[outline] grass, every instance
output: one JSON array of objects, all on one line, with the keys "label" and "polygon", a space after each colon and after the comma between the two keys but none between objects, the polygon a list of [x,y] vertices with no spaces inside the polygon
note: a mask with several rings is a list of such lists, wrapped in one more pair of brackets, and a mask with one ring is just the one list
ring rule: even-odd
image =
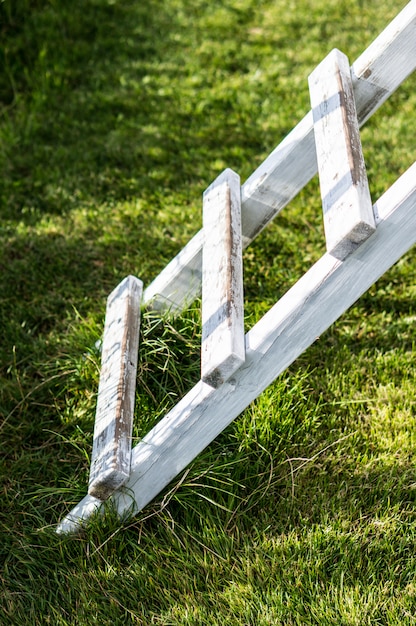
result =
[{"label": "grass", "polygon": [[[406,3],[380,2],[235,0],[207,2],[183,0],[125,2],[98,0],[5,0],[0,3],[1,60],[4,71],[0,76],[0,324],[0,417],[2,494],[0,509],[0,622],[5,625],[177,624],[196,625],[413,625],[416,613],[415,454],[415,253],[410,251],[266,391],[155,501],[135,518],[120,524],[111,510],[77,537],[56,536],[55,523],[86,493],[99,368],[99,349],[107,293],[129,272],[149,283],[201,225],[201,193],[225,166],[234,168],[244,180],[308,110],[307,75],[334,46],[354,60]],[[322,253],[324,246],[318,184],[315,178],[245,253],[246,327],[250,327]],[[139,439],[199,378],[200,315],[196,305],[175,320],[161,320],[150,314],[143,316],[134,437]],[[362,136],[372,195],[375,200],[414,160],[415,76],[409,78],[363,129]]]}]

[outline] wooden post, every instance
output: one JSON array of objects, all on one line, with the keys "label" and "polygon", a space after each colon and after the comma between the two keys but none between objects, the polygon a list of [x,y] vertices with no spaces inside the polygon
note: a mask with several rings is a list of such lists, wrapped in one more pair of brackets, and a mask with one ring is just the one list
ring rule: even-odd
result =
[{"label": "wooden post", "polygon": [[374,232],[375,224],[370,193],[362,149],[349,64],[347,57],[335,48],[317,67],[309,77],[310,96],[314,123],[314,131],[324,219],[325,234],[328,252],[340,259],[345,259],[351,252]]},{"label": "wooden post", "polygon": [[244,333],[242,245],[241,234],[241,202],[240,177],[230,169],[226,169],[205,192],[203,198],[203,226],[204,238],[202,268],[203,273],[202,284],[202,331],[201,372],[202,380],[215,387],[226,381],[241,366],[245,358]]},{"label": "wooden post", "polygon": [[88,494],[104,501],[129,478],[130,471],[131,441],[132,432],[136,375],[137,369],[141,299],[143,285],[140,280],[128,275],[108,297],[103,341],[102,360],[98,394]]}]

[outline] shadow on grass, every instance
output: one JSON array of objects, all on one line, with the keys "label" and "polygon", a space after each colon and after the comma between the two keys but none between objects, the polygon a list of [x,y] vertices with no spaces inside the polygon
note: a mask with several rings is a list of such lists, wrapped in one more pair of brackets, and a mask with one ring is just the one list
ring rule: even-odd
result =
[{"label": "shadow on grass", "polygon": [[[161,65],[159,43],[167,40],[168,19],[150,2],[122,5],[107,3],[72,3],[71,8],[47,3],[42,10],[33,9],[27,16],[21,37],[24,42],[30,32],[29,46],[33,56],[27,60],[29,78],[22,82],[27,66],[19,67],[13,81],[25,91],[22,95],[17,90],[15,107],[11,112],[10,127],[12,149],[7,154],[7,181],[4,195],[7,218],[33,223],[29,216],[40,217],[46,213],[63,214],[81,202],[91,201],[97,204],[130,196],[142,190],[143,182],[156,167],[158,161],[147,154],[162,141],[157,117],[164,108],[162,99],[141,81],[148,70],[151,76]],[[169,111],[173,114],[171,101]]]},{"label": "shadow on grass", "polygon": [[[124,3],[98,1],[74,2],[22,0],[1,5],[5,45],[3,53],[7,71],[0,86],[4,109],[0,131],[4,139],[0,156],[3,174],[0,184],[1,251],[0,264],[3,277],[1,300],[1,317],[33,333],[46,332],[66,320],[63,310],[73,305],[78,308],[95,297],[102,300],[123,276],[132,272],[148,282],[198,228],[200,217],[200,192],[210,181],[206,170],[212,167],[213,151],[225,157],[235,145],[259,148],[259,132],[234,110],[233,119],[224,125],[224,109],[235,110],[235,92],[213,99],[208,110],[198,106],[201,90],[220,83],[213,68],[205,70],[197,60],[193,76],[192,53],[199,36],[180,12],[152,0]],[[3,348],[9,359],[11,346],[26,343],[25,332],[7,334]],[[190,221],[190,202],[198,202],[198,216]],[[136,202],[136,207],[122,208],[123,202]],[[190,15],[201,8],[188,6]]]},{"label": "shadow on grass", "polygon": [[[45,2],[42,9],[35,7],[23,17],[23,24],[13,24],[19,35],[18,51],[13,49],[13,28],[8,32],[10,53],[16,52],[20,63],[9,60],[9,80],[15,91],[12,104],[8,93],[3,96],[11,108],[4,131],[10,143],[4,156],[6,176],[2,184],[2,217],[31,224],[45,214],[64,214],[80,204],[119,201],[138,197],[159,198],[172,192],[182,191],[185,203],[188,198],[188,186],[195,183],[209,185],[209,174],[205,176],[215,145],[224,158],[234,145],[259,146],[258,132],[234,112],[229,123],[224,123],[228,108],[232,113],[235,106],[235,91],[213,100],[208,110],[200,106],[199,95],[202,91],[200,59],[193,67],[190,59],[198,38],[172,9],[151,0],[127,3],[99,2],[80,3]],[[206,84],[216,80],[208,64]],[[195,84],[192,75],[195,68]]]}]

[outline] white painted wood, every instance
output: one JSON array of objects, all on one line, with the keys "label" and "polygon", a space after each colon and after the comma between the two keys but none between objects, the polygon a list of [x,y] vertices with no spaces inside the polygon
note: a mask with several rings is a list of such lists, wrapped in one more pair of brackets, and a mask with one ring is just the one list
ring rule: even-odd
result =
[{"label": "white painted wood", "polygon": [[102,500],[107,498],[128,479],[130,472],[131,442],[138,354],[140,315],[140,307],[143,283],[133,276],[127,276],[108,297],[105,322],[94,434],[88,494]]},{"label": "white painted wood", "polygon": [[[242,223],[243,247],[247,247],[271,220],[289,203],[317,172],[317,164],[311,111],[303,119],[255,171],[242,186]],[[416,68],[416,0],[412,0],[374,41],[353,64],[351,70],[358,120],[360,126],[374,113],[389,96]],[[144,302],[157,309],[169,310],[173,313],[180,311],[200,294],[203,234],[201,230],[145,291]]]},{"label": "white painted wood", "polygon": [[327,251],[342,260],[375,231],[375,224],[370,193],[362,149],[348,57],[335,48],[309,76],[309,84],[319,176],[323,210]]},{"label": "white painted wood", "polygon": [[71,533],[75,532],[81,528],[82,524],[98,511],[102,510],[103,501],[88,494],[84,497],[58,525],[55,530],[59,534]]},{"label": "white painted wood", "polygon": [[202,261],[203,231],[202,228],[170,262],[165,268],[144,291],[143,301],[150,309],[175,313],[182,310],[196,298],[200,295],[202,276]]},{"label": "white painted wood", "polygon": [[[373,205],[377,228],[374,234],[342,262],[331,255],[325,254],[270,310],[246,335],[246,362],[230,380],[217,389],[200,382],[156,425],[132,451],[131,475],[125,487],[113,494],[112,501],[121,517],[141,510],[180,472],[279,375],[416,242],[416,163]],[[58,528],[59,532],[75,532],[101,505],[88,496],[67,515]]]},{"label": "white painted wood", "polygon": [[411,0],[374,41],[369,45],[365,51],[353,64],[351,70],[357,111],[360,125],[364,124],[406,78],[414,71],[416,64],[416,0]]},{"label": "white painted wood", "polygon": [[202,334],[201,357],[201,376],[203,381],[215,387],[225,382],[241,365],[245,358],[243,276],[241,226],[241,200],[240,177],[232,169],[227,169],[208,187],[203,196],[203,221],[204,243],[202,257]]}]

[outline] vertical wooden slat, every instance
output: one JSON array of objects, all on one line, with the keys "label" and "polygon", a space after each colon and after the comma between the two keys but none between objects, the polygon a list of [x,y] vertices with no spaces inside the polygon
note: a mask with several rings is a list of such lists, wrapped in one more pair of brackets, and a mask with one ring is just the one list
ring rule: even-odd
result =
[{"label": "vertical wooden slat", "polygon": [[347,57],[336,48],[325,58],[309,77],[310,96],[313,115],[315,140],[324,218],[325,233],[328,252],[340,259],[345,259],[351,252],[375,231],[375,223],[360,137],[349,63]]},{"label": "vertical wooden slat", "polygon": [[230,169],[226,169],[205,192],[203,198],[203,228],[204,236],[202,270],[202,335],[201,372],[202,380],[212,386],[217,387],[228,379],[245,360],[244,334],[242,249],[241,228],[241,202],[240,177]]},{"label": "vertical wooden slat", "polygon": [[128,275],[108,297],[103,342],[101,368],[97,404],[89,485],[88,494],[103,500],[107,498],[128,479],[130,472],[131,441],[134,407],[135,385],[137,368],[140,316],[140,307],[143,285],[140,280]]}]

